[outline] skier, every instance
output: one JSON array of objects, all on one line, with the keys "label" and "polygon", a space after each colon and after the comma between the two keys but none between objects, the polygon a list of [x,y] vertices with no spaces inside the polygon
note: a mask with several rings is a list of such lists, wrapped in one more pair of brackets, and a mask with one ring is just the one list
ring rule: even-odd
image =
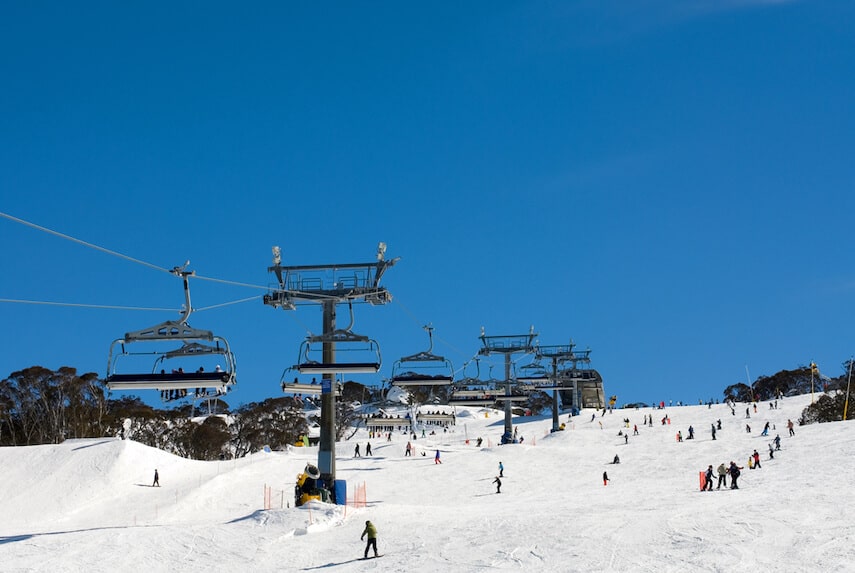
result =
[{"label": "skier", "polygon": [[368,559],[368,549],[373,547],[374,553],[374,557],[378,557],[377,542],[377,531],[375,526],[370,521],[366,521],[365,530],[363,531],[360,540],[364,539],[367,534],[368,538],[364,554],[364,558]]},{"label": "skier", "polygon": [[607,486],[610,480],[608,477],[607,472],[604,471],[603,474],[603,480],[604,486]]},{"label": "skier", "polygon": [[760,460],[760,456],[756,448],[753,452],[754,466],[757,469],[761,469]]},{"label": "skier", "polygon": [[408,441],[406,446],[405,453],[405,457],[410,456],[411,456],[412,451],[412,447],[410,442]]},{"label": "skier", "polygon": [[157,469],[155,469],[154,476],[153,484],[152,487],[160,487],[159,480],[159,474]]},{"label": "skier", "polygon": [[359,444],[356,444],[354,453],[354,457],[361,457]]},{"label": "skier", "polygon": [[774,459],[774,449],[771,442],[768,445],[769,449],[769,453],[770,459]]},{"label": "skier", "polygon": [[435,457],[435,464],[440,464],[442,463],[440,459],[440,451],[438,450],[436,450]]},{"label": "skier", "polygon": [[716,440],[716,428],[714,424],[711,424],[711,428],[712,440]]},{"label": "skier", "polygon": [[496,484],[497,489],[496,493],[498,494],[502,492],[500,491],[502,483],[501,480],[499,476],[495,476],[497,477],[491,482]]},{"label": "skier", "polygon": [[681,431],[678,431],[677,434],[677,441],[682,443],[683,439]]},{"label": "skier", "polygon": [[690,425],[688,429],[688,435],[687,439],[693,439],[694,437],[694,431],[693,426]]},{"label": "skier", "polygon": [[371,456],[372,454],[370,442],[368,442],[366,446],[366,456]]},{"label": "skier", "polygon": [[503,477],[503,472],[504,466],[503,468],[503,463],[500,461],[498,465],[499,469],[499,477]]},{"label": "skier", "polygon": [[736,465],[735,462],[731,461],[728,472],[729,471],[731,478],[731,485],[730,489],[738,489],[737,480],[741,473],[740,471],[742,468]]},{"label": "skier", "polygon": [[787,426],[789,433],[789,437],[793,437],[795,433],[794,430],[794,425],[791,419],[788,419]]},{"label": "skier", "polygon": [[707,491],[712,491],[713,485],[712,487],[713,475],[713,466],[709,465],[705,473],[705,485],[704,489]]},{"label": "skier", "polygon": [[726,480],[727,472],[727,468],[725,467],[725,463],[722,462],[717,468],[718,478],[718,484],[716,489],[720,489],[722,485],[727,486]]},{"label": "skier", "polygon": [[776,450],[780,450],[780,435],[776,435],[775,440],[774,438],[775,448]]},{"label": "skier", "polygon": [[719,418],[716,423],[716,428],[717,430],[721,430],[722,429],[721,425],[721,421]]}]

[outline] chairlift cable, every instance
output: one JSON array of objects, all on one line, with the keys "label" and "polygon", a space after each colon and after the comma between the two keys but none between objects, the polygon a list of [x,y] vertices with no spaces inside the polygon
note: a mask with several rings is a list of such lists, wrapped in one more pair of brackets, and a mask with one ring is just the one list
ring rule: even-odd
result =
[{"label": "chairlift cable", "polygon": [[[404,311],[420,328],[424,328],[425,321],[419,321],[413,312],[412,312],[404,305],[400,301],[398,297],[396,297],[391,301],[401,307]],[[435,339],[439,341],[461,356],[466,356],[467,354],[455,346],[439,336],[435,336]]]},{"label": "chairlift cable", "polygon": [[174,312],[180,312],[180,309],[168,308],[138,307],[134,307],[114,305],[104,305],[73,303],[69,303],[46,301],[40,301],[17,299],[12,299],[0,298],[0,303],[12,303],[57,306],[88,308],[100,309],[121,310],[148,311],[154,311],[163,312],[167,311]]},{"label": "chairlift cable", "polygon": [[162,272],[170,273],[170,270],[111,250],[44,227],[13,216],[0,211],[0,216],[21,224],[85,246],[129,261],[149,267]]},{"label": "chairlift cable", "polygon": [[[161,267],[153,264],[106,248],[36,224],[8,214],[4,212],[0,212],[0,216],[18,223],[79,244],[102,252],[117,257],[166,273],[174,274],[171,269]],[[268,287],[240,282],[201,276],[193,275],[193,278],[226,284],[262,290],[268,290]]]},{"label": "chairlift cable", "polygon": [[[192,278],[213,282],[256,289],[268,291],[269,287],[234,281],[196,275],[193,275]],[[259,297],[252,297],[252,299],[261,298]],[[250,298],[245,300],[251,300]]]},{"label": "chairlift cable", "polygon": [[233,301],[212,305],[206,307],[198,308],[193,309],[194,312],[200,312],[232,305],[251,301],[260,299],[263,295],[257,295],[255,296],[249,297]]}]

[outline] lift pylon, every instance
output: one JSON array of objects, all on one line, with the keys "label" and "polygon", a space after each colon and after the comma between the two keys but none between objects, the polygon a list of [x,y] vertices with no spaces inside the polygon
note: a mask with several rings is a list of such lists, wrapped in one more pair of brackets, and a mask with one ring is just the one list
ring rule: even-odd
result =
[{"label": "lift pylon", "polygon": [[[354,302],[366,302],[376,306],[391,302],[391,294],[379,282],[389,267],[397,263],[398,258],[387,260],[385,256],[386,244],[381,242],[378,246],[376,262],[287,266],[281,265],[281,249],[277,246],[273,247],[273,265],[267,268],[276,278],[276,283],[263,298],[263,304],[286,310],[295,310],[300,304],[320,304],[323,312],[321,335],[307,337],[301,352],[302,360],[297,366],[299,372],[321,374],[321,426],[318,457],[318,468],[320,472],[320,482],[330,491],[332,499],[336,502],[335,439],[335,398],[334,383],[336,372],[377,372],[380,367],[379,348],[374,341],[373,359],[339,364],[336,360],[337,347],[366,344],[370,353],[372,340],[352,332]],[[344,329],[336,329],[336,316],[337,304],[348,303],[351,316],[351,325]],[[311,353],[319,351],[320,356],[312,358]]]},{"label": "lift pylon", "polygon": [[482,326],[480,338],[483,346],[479,351],[479,355],[488,356],[494,354],[500,354],[504,356],[505,376],[501,384],[505,386],[505,395],[499,398],[504,402],[505,423],[502,443],[513,443],[512,410],[511,406],[514,399],[512,392],[513,380],[511,376],[511,356],[520,353],[531,354],[534,350],[534,342],[537,336],[532,325],[528,334],[520,335],[499,335],[487,336]]}]

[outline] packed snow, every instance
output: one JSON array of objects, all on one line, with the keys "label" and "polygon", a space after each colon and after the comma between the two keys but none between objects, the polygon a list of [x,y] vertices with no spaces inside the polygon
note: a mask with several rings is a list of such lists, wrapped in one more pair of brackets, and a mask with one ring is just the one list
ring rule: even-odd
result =
[{"label": "packed snow", "polygon": [[[472,571],[497,570],[548,571],[852,571],[855,524],[844,515],[853,502],[855,427],[850,421],[797,427],[790,437],[786,420],[797,420],[811,396],[780,399],[777,410],[762,402],[745,417],[746,404],[738,404],[734,416],[725,404],[617,410],[604,415],[589,409],[571,418],[562,413],[565,430],[551,434],[552,416],[513,417],[522,444],[498,445],[504,426],[504,413],[486,408],[457,408],[456,426],[414,439],[400,432],[373,440],[362,427],[351,440],[337,443],[337,478],[347,480],[349,498],[364,483],[367,507],[335,506],[315,502],[294,508],[294,482],[307,463],[317,464],[317,447],[258,453],[246,458],[213,462],[189,461],[129,440],[114,438],[71,440],[59,445],[0,448],[0,561],[3,571],[365,571]],[[732,460],[743,467],[738,488],[700,492],[699,471]],[[359,538],[368,519],[377,526],[380,559],[361,560],[366,543]],[[352,458],[355,445],[372,443],[372,457]],[[747,460],[755,448],[761,455],[761,468],[749,470]],[[769,460],[769,443],[780,434],[782,448]],[[505,466],[500,495],[494,482],[500,461]],[[686,437],[692,424],[696,439],[677,442],[677,431]],[[723,425],[713,442],[710,428],[719,418]],[[414,456],[404,457],[408,439],[416,447]],[[759,435],[767,420],[772,428],[767,436]],[[152,487],[155,468],[159,473],[160,487]],[[653,426],[641,425],[645,416],[653,416]]]}]

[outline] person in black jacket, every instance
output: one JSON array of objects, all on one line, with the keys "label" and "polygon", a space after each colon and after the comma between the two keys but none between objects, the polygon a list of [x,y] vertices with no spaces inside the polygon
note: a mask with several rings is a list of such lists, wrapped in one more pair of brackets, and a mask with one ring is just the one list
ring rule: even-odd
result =
[{"label": "person in black jacket", "polygon": [[736,465],[732,460],[730,463],[729,470],[728,470],[731,477],[731,485],[730,489],[738,489],[737,480],[741,474],[740,470],[743,468]]},{"label": "person in black jacket", "polygon": [[709,465],[705,473],[705,485],[704,489],[707,491],[712,491],[713,487],[713,466]]}]

